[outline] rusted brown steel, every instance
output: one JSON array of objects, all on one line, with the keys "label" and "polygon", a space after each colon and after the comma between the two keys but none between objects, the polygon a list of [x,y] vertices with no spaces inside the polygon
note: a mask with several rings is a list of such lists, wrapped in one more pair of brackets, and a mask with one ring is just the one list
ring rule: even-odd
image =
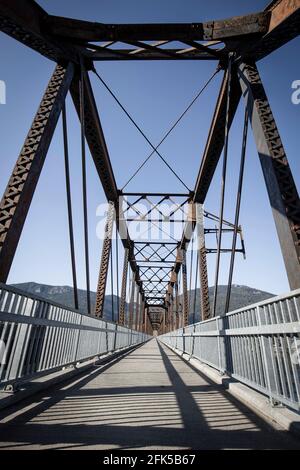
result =
[{"label": "rusted brown steel", "polygon": [[147,24],[106,24],[48,15],[45,19],[44,24],[48,31],[53,37],[57,37],[84,43],[93,41],[97,42],[102,41],[109,41],[120,42],[168,40],[184,41],[186,39],[200,41],[221,39],[220,40],[234,37],[247,36],[254,34],[265,34],[268,30],[268,14],[264,12],[257,13],[229,18],[224,20],[210,21],[202,23],[195,23],[189,24],[185,23]]},{"label": "rusted brown steel", "polygon": [[[279,47],[299,34],[299,0],[280,0],[267,7],[265,11],[221,20],[187,24],[104,24],[54,16],[50,15],[35,2],[31,0],[2,0],[0,6],[0,29],[11,36],[54,61],[71,61],[78,63],[80,54],[84,54],[89,58],[95,60],[151,60],[163,59],[167,60],[204,59],[216,59],[214,52],[201,50],[196,46],[190,48],[163,50],[159,46],[169,41],[187,41],[187,45],[192,41],[220,40],[238,53],[244,43],[247,51],[257,60]],[[131,43],[137,41],[137,49],[109,49],[115,42]],[[101,48],[98,44],[89,44],[93,41],[105,41],[105,46]],[[143,41],[160,41],[153,44],[141,43]]]},{"label": "rusted brown steel", "polygon": [[135,293],[136,287],[135,276],[133,272],[132,274],[130,290],[129,308],[128,321],[128,326],[131,330],[134,326],[134,321],[135,301]]},{"label": "rusted brown steel", "polygon": [[119,321],[118,321],[120,325],[125,325],[126,309],[126,304],[127,282],[128,269],[129,259],[129,248],[125,248],[124,253],[124,260],[122,276],[121,293],[120,304],[119,317]]},{"label": "rusted brown steel", "polygon": [[[103,187],[104,192],[108,201],[116,202],[118,198],[118,192],[116,183],[109,156],[103,131],[89,77],[87,72],[85,72],[85,79],[84,83],[85,87],[85,99],[84,103],[85,125],[85,136],[98,174]],[[71,87],[71,95],[80,120],[79,75],[75,75]]]},{"label": "rusted brown steel", "polygon": [[78,58],[77,50],[74,46],[68,45],[58,39],[52,38],[47,35],[42,24],[42,19],[49,15],[36,2],[29,0],[1,0],[0,5],[0,30],[51,60],[58,62],[65,61],[70,62],[79,63]]},{"label": "rusted brown steel", "polygon": [[269,13],[269,22],[267,32],[260,38],[250,44],[246,44],[243,42],[239,49],[244,59],[251,59],[257,61],[265,57],[299,35],[300,29],[300,0],[278,0],[268,5],[266,9]]},{"label": "rusted brown steel", "polygon": [[[258,74],[245,59],[254,58],[258,60],[298,35],[300,28],[300,0],[274,0],[263,12],[211,22],[188,24],[107,25],[51,16],[33,1],[2,0],[0,4],[0,29],[4,32],[51,59],[63,63],[70,60],[77,65],[84,56],[87,67],[93,68],[91,60],[150,60],[221,59],[221,66],[226,68],[226,58],[229,51],[234,51],[242,56],[242,65],[234,64],[230,86],[231,92],[228,118],[230,127],[241,96],[240,81],[244,92],[248,92],[248,105],[253,111],[252,122],[259,152],[266,149],[268,157],[262,164],[290,281],[291,287],[299,287],[300,212],[298,194],[286,158],[279,135]],[[9,194],[11,180],[6,191],[0,227],[2,231],[1,237],[0,267],[3,259],[8,267],[3,279],[6,279],[30,203],[53,131],[47,142],[47,131],[42,139],[41,150],[42,157],[34,158],[29,168],[18,158],[25,185],[23,179],[13,185],[17,187],[16,200]],[[122,209],[114,176],[88,74],[85,71],[85,127],[84,132],[107,199]],[[224,136],[227,82],[225,74],[215,111],[194,192],[187,196],[194,203],[204,201],[224,145]],[[125,249],[125,255],[119,321],[123,325],[125,321],[126,283],[129,262],[139,293],[146,303],[166,305],[162,277],[159,288],[155,283],[155,273],[148,272],[145,280],[141,279],[133,244],[129,236],[126,220],[121,211],[117,211],[116,223]],[[183,326],[188,325],[188,313],[186,267],[186,250],[195,227],[195,219],[192,215],[178,247],[183,254],[168,271],[167,276],[172,273],[167,289],[167,297],[171,306],[173,288],[177,286],[177,273],[182,269],[183,291]],[[201,291],[205,292],[205,299],[201,300],[202,309],[208,311],[208,296],[204,231],[203,227],[203,238],[199,256]],[[102,311],[109,254],[111,247],[107,242],[105,249],[105,260],[100,270],[97,309]],[[80,117],[79,78],[78,71],[73,78],[71,92],[76,109]],[[134,49],[115,49],[115,41],[127,42]],[[159,249],[155,248],[152,253],[154,258],[158,256],[162,273],[166,273],[162,267],[166,257],[157,255]],[[172,49],[172,41],[180,41],[190,47],[179,48],[176,44]],[[89,44],[93,41],[108,41],[105,46]],[[219,49],[209,49],[216,46],[216,41],[224,42]],[[172,317],[167,315],[168,328],[172,327]],[[13,229],[15,220],[21,221],[20,227]],[[136,303],[136,328],[138,323],[138,308]],[[148,330],[152,327],[147,314]],[[197,41],[210,40],[205,45]],[[47,120],[55,124],[55,118]],[[151,44],[143,41],[157,41]],[[15,171],[19,170],[18,163]],[[176,276],[172,282],[172,275]]]},{"label": "rusted brown steel", "polygon": [[49,146],[73,76],[74,70],[74,66],[70,64],[66,67],[57,65],[51,78],[34,119],[3,196],[0,205],[0,282],[6,282],[18,244],[25,221],[39,177],[41,173]]},{"label": "rusted brown steel", "polygon": [[136,292],[135,309],[135,314],[134,318],[135,330],[138,330],[139,323],[139,319],[140,301],[140,294],[139,287],[140,286],[136,285]]},{"label": "rusted brown steel", "polygon": [[186,255],[186,250],[184,249],[179,249],[179,256],[181,259],[182,278],[183,300],[183,326],[187,326],[189,323],[189,304],[188,297],[187,280],[187,276]]},{"label": "rusted brown steel", "polygon": [[257,68],[254,63],[241,63],[238,70],[241,87],[248,107],[250,119],[256,143],[272,210],[289,282],[291,289],[296,289],[300,287],[300,202],[298,193],[276,123]]},{"label": "rusted brown steel", "polygon": [[[223,149],[224,143],[226,111],[227,93],[227,82],[228,76],[225,72],[222,83],[209,133],[205,149],[202,158],[199,172],[194,190],[193,202],[204,203],[207,193],[213,177]],[[240,100],[241,92],[236,72],[233,67],[231,78],[231,91],[229,113],[229,128],[230,128]]]},{"label": "rusted brown steel", "polygon": [[113,226],[115,215],[114,203],[111,200],[108,205],[107,217],[103,241],[102,252],[99,274],[96,297],[95,312],[95,316],[99,317],[103,317],[103,312],[105,299],[105,295],[107,280],[108,271],[110,258],[111,256],[112,242]]},{"label": "rusted brown steel", "polygon": [[209,296],[208,277],[207,268],[206,249],[205,242],[204,225],[203,206],[200,204],[196,204],[196,210],[197,224],[196,228],[197,232],[197,238],[198,260],[199,265],[197,268],[199,269],[200,287],[200,302],[201,316],[200,321],[208,319],[210,316],[210,307]]}]

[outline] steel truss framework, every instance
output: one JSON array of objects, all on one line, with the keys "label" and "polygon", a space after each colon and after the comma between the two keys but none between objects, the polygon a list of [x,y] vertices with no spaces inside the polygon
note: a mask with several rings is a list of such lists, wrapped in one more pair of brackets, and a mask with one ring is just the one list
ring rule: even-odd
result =
[{"label": "steel truss framework", "polygon": [[[118,322],[126,324],[126,295],[128,288],[127,273],[132,272],[130,291],[129,323],[137,329],[150,330],[149,318],[153,328],[166,330],[187,325],[189,318],[189,303],[187,281],[187,250],[196,227],[202,318],[210,316],[207,279],[206,254],[217,250],[206,247],[205,234],[214,233],[220,237],[222,230],[239,233],[241,237],[241,248],[223,248],[218,251],[244,251],[241,228],[203,210],[203,205],[223,149],[226,135],[229,131],[241,97],[243,95],[254,135],[290,285],[292,289],[300,287],[300,204],[298,194],[279,133],[255,63],[300,34],[300,0],[274,0],[262,12],[223,20],[189,24],[102,24],[49,15],[34,0],[0,0],[0,30],[53,61],[57,64],[7,186],[0,205],[0,282],[6,282],[31,202],[59,116],[64,107],[66,95],[70,92],[81,123],[82,137],[86,140],[109,205],[108,217],[100,267],[95,314],[102,317],[106,283],[112,247],[111,235],[115,221],[125,251]],[[122,193],[117,187],[88,73],[94,69],[94,62],[106,60],[214,60],[225,71],[195,186],[189,194],[152,194]],[[144,222],[177,224],[176,216],[184,212],[184,207],[188,207],[188,217],[181,217],[184,227],[182,238],[170,241],[132,240],[128,226],[130,222]],[[173,211],[166,215],[160,208],[165,201],[176,205]],[[204,219],[219,222],[219,229],[204,227]],[[142,213],[136,206],[141,201],[148,203],[148,209]],[[183,287],[181,296],[178,284]]]}]

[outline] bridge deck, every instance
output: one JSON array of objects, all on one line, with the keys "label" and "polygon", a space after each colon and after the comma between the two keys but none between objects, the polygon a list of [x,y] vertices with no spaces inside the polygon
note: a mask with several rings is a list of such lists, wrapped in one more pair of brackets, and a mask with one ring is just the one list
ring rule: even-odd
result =
[{"label": "bridge deck", "polygon": [[284,431],[272,429],[245,407],[236,401],[224,390],[206,379],[184,362],[176,355],[154,339],[103,370],[98,367],[60,386],[54,387],[0,414],[0,447],[9,449],[161,449],[300,449],[300,442]]}]

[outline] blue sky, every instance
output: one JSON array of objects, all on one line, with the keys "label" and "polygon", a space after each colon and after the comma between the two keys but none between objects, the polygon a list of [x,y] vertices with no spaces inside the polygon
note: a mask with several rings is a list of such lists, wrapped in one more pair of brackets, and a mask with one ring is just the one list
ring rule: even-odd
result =
[{"label": "blue sky", "polygon": [[[71,284],[61,127],[59,121],[23,232],[8,282],[23,282],[31,280],[51,284]],[[153,142],[157,143],[216,68],[215,62],[165,62],[100,63],[97,69]],[[0,79],[5,80],[7,89],[7,105],[0,105],[1,139],[1,158],[0,191],[3,192],[36,110],[54,67],[53,63],[1,33],[0,64]],[[234,283],[243,284],[276,293],[282,293],[289,290],[279,246],[260,166],[251,131],[249,135],[241,216],[247,252],[246,262],[237,256]],[[266,0],[201,2],[193,0],[116,1],[40,0],[40,5],[52,14],[102,22],[195,22],[228,17],[263,10]],[[299,127],[300,107],[291,103],[292,81],[300,79],[299,50],[299,37],[258,64],[298,188],[300,183],[299,160]],[[193,188],[200,163],[220,83],[222,77],[220,73],[193,107],[176,130],[161,147],[161,151],[189,187]],[[90,76],[93,86],[118,186],[122,185],[151,150],[94,76]],[[76,248],[79,286],[85,288],[82,216],[79,123],[70,99],[67,101]],[[90,246],[91,288],[96,289],[101,243],[96,236],[96,208],[105,198],[88,152],[88,191]],[[181,186],[155,156],[127,189],[147,191],[183,191]],[[242,134],[243,106],[241,102],[230,136],[228,177],[225,213],[227,218],[233,220],[236,182]],[[218,167],[204,207],[209,211],[218,212],[219,200],[220,167]],[[228,257],[223,256],[220,282],[225,284],[227,277]],[[211,285],[213,281],[215,258],[210,254],[208,266]]]}]

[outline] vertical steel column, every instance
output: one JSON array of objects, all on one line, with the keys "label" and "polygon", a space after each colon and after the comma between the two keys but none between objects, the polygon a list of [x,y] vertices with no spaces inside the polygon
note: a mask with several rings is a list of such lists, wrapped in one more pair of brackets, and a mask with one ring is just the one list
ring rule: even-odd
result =
[{"label": "vertical steel column", "polygon": [[65,174],[66,192],[67,200],[68,222],[69,234],[70,250],[72,271],[73,289],[74,304],[75,310],[79,308],[77,283],[76,266],[75,246],[74,241],[73,219],[72,210],[71,187],[70,181],[69,158],[68,141],[67,120],[66,107],[65,102],[62,108],[62,122],[63,132],[64,152]]},{"label": "vertical steel column", "polygon": [[170,332],[170,300],[170,295],[168,292],[166,300],[166,331],[169,332]]},{"label": "vertical steel column", "polygon": [[124,255],[124,261],[122,277],[121,296],[120,302],[119,319],[119,324],[121,325],[125,325],[125,315],[126,301],[127,281],[128,268],[129,258],[129,248],[125,248]]},{"label": "vertical steel column", "polygon": [[140,302],[139,319],[139,331],[143,332],[143,320],[144,316],[143,311],[143,306],[144,302],[143,298],[143,294],[141,292],[140,297]]},{"label": "vertical steel column", "polygon": [[136,285],[135,280],[135,273],[132,273],[131,288],[130,295],[129,312],[129,316],[128,327],[131,329],[133,329],[133,315],[134,311],[135,293],[135,289]]},{"label": "vertical steel column", "polygon": [[136,293],[135,310],[135,329],[137,332],[138,328],[139,315],[140,303],[140,296],[139,287],[140,286],[136,285]]},{"label": "vertical steel column", "polygon": [[183,326],[187,326],[189,323],[189,305],[188,298],[187,281],[187,277],[186,256],[186,250],[182,249],[182,276],[183,296]]},{"label": "vertical steel column", "polygon": [[204,230],[204,224],[203,205],[198,203],[196,205],[196,215],[197,223],[196,228],[197,240],[197,244],[199,268],[200,288],[200,302],[201,314],[200,321],[208,319],[210,316],[209,287],[208,289],[207,259],[206,256],[205,235]]},{"label": "vertical steel column", "polygon": [[225,131],[224,140],[223,163],[222,168],[221,187],[221,191],[218,234],[217,241],[216,266],[215,271],[214,291],[212,311],[212,316],[216,315],[217,302],[218,296],[219,270],[220,270],[220,261],[222,245],[222,237],[223,219],[225,200],[226,179],[227,171],[228,149],[229,140],[230,120],[230,113],[231,91],[232,82],[231,78],[232,74],[232,54],[230,54],[229,57],[227,72],[228,79],[227,80],[227,99],[226,106]]},{"label": "vertical steel column", "polygon": [[239,221],[241,202],[242,191],[244,171],[245,164],[246,150],[248,131],[248,109],[249,108],[245,107],[244,123],[243,132],[242,145],[240,166],[239,175],[239,179],[236,200],[236,205],[234,225],[234,230],[232,242],[232,248],[230,262],[228,280],[226,297],[225,308],[224,314],[228,312],[230,307],[230,303],[232,284],[234,265],[235,261],[236,245],[239,226]]},{"label": "vertical steel column", "polygon": [[81,61],[80,90],[80,113],[81,135],[81,145],[82,167],[82,195],[83,211],[84,233],[84,247],[85,257],[86,291],[87,307],[87,311],[90,315],[91,311],[90,286],[89,252],[89,243],[88,220],[88,212],[87,189],[86,162],[85,135],[85,76],[83,64]]},{"label": "vertical steel column", "polygon": [[168,309],[169,327],[169,331],[170,331],[174,330],[173,313],[173,286],[170,284],[168,288]]},{"label": "vertical steel column", "polygon": [[140,331],[141,315],[142,296],[140,292],[139,291],[138,296],[137,309],[136,326],[136,330],[139,331]]},{"label": "vertical steel column", "polygon": [[163,315],[163,321],[162,326],[163,334],[167,333],[166,332],[166,311],[164,308]]},{"label": "vertical steel column", "polygon": [[258,71],[255,63],[241,63],[238,68],[238,74],[242,91],[245,98],[260,160],[268,193],[279,240],[289,282],[291,289],[296,289],[300,287],[300,202],[298,193],[282,142]]},{"label": "vertical steel column", "polygon": [[74,72],[74,68],[72,63],[65,67],[57,65],[51,78],[34,119],[3,196],[0,205],[0,282],[6,282],[18,244],[26,218],[43,166],[50,143],[54,133],[59,116],[63,106],[66,95],[69,89]]},{"label": "vertical steel column", "polygon": [[173,331],[177,328],[175,328],[174,319],[174,303],[173,292],[170,297],[170,307],[171,323],[171,331]]},{"label": "vertical steel column", "polygon": [[100,267],[97,288],[96,300],[95,311],[95,316],[99,317],[103,317],[103,311],[105,299],[105,295],[107,280],[110,256],[112,247],[112,238],[114,218],[114,203],[111,201],[109,201],[108,206],[107,217],[104,234]]},{"label": "vertical steel column", "polygon": [[179,318],[179,306],[178,289],[178,284],[177,279],[174,286],[175,288],[175,299],[176,317],[176,329],[179,329],[180,325]]},{"label": "vertical steel column", "polygon": [[148,311],[148,307],[146,307],[145,300],[143,300],[143,332],[146,333],[147,333],[147,321]]}]

